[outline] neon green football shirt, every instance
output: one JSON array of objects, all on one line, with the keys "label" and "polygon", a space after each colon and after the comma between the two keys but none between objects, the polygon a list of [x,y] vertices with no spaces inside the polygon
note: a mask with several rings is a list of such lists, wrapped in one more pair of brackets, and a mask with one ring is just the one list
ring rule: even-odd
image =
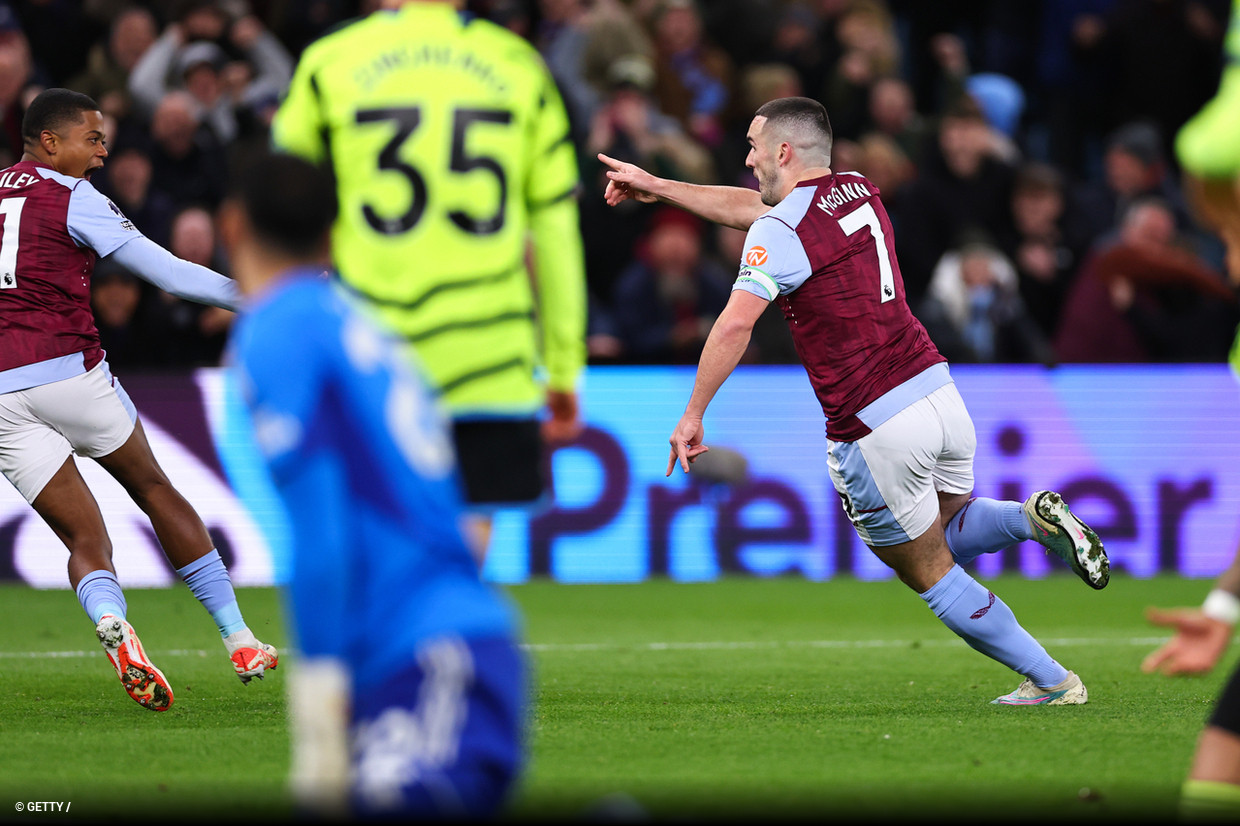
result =
[{"label": "neon green football shirt", "polygon": [[341,211],[332,233],[334,261],[344,282],[371,302],[381,317],[410,342],[420,362],[454,414],[528,415],[545,404],[545,388],[573,391],[585,362],[585,277],[577,210],[578,170],[565,107],[544,62],[530,43],[496,24],[459,15],[449,3],[411,3],[394,12],[376,12],[314,42],[304,52],[271,129],[275,147],[330,166],[336,179]]}]

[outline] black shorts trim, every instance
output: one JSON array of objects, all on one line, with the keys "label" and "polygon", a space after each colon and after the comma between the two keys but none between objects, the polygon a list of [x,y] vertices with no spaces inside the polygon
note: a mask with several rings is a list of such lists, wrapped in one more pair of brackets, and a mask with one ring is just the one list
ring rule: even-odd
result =
[{"label": "black shorts trim", "polygon": [[467,503],[473,505],[531,504],[540,500],[548,487],[543,460],[543,449],[539,419],[497,419],[457,420],[453,422],[453,435]]}]

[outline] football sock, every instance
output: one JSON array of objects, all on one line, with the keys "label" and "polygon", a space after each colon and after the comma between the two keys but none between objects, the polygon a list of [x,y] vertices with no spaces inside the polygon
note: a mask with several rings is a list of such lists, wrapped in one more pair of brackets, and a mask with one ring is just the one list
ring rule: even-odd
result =
[{"label": "football sock", "polygon": [[246,628],[227,570],[217,550],[213,551],[177,570],[178,574],[211,615],[219,629],[222,638]]},{"label": "football sock", "polygon": [[982,554],[996,552],[1022,541],[1034,538],[1027,518],[1024,512],[1022,503],[984,498],[972,498],[951,520],[945,531],[947,543],[957,563],[966,564]]},{"label": "football sock", "polygon": [[1018,622],[1008,606],[974,579],[957,564],[941,580],[921,595],[939,619],[973,648],[1029,678],[1040,687],[1051,687],[1066,679],[1067,673]]},{"label": "football sock", "polygon": [[77,598],[87,614],[96,625],[106,613],[124,619],[126,615],[127,603],[115,574],[106,570],[98,570],[89,573],[79,581],[76,591]]}]

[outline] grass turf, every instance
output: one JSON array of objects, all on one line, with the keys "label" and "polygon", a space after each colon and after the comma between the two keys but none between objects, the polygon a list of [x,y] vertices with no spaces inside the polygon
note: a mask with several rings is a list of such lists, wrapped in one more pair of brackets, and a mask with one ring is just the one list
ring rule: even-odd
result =
[{"label": "grass turf", "polygon": [[[987,582],[1059,661],[1081,674],[1091,693],[1086,707],[1000,708],[989,700],[1016,687],[1020,677],[961,644],[902,584],[844,579],[815,583],[793,578],[725,580],[698,584],[567,585],[536,581],[507,589],[524,612],[537,701],[531,718],[530,765],[508,812],[508,819],[712,819],[828,817],[1170,821],[1197,736],[1238,651],[1207,677],[1173,678],[1140,674],[1139,661],[1168,633],[1144,623],[1143,607],[1198,604],[1210,583],[1169,577],[1141,580],[1116,576],[1105,591],[1094,593],[1072,577],[1031,581],[1005,576]],[[285,794],[288,748],[282,676],[297,665],[295,652],[284,652],[282,669],[245,687],[232,675],[210,619],[184,589],[129,591],[129,617],[174,688],[177,702],[168,713],[151,714],[124,696],[71,592],[0,587],[6,631],[0,661],[0,819],[17,819],[16,803],[67,801],[76,820],[166,814],[181,820],[287,819],[291,814]],[[274,590],[240,589],[242,608],[259,637],[282,647],[287,643]]]}]

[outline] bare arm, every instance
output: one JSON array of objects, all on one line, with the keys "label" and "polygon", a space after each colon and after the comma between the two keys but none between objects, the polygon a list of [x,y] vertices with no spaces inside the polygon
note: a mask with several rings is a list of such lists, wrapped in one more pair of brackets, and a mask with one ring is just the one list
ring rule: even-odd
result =
[{"label": "bare arm", "polygon": [[611,168],[606,174],[609,180],[604,196],[608,205],[615,206],[626,200],[633,199],[645,203],[660,201],[685,210],[711,222],[745,230],[759,217],[771,209],[763,203],[758,192],[742,187],[715,186],[699,185],[657,177],[632,164],[626,163],[600,153],[597,158]]},{"label": "bare arm", "polygon": [[717,319],[704,346],[698,367],[693,391],[685,411],[669,439],[671,448],[666,475],[670,476],[678,461],[683,471],[688,473],[690,464],[701,454],[710,449],[701,443],[704,435],[702,419],[707,407],[722,384],[736,367],[748,346],[754,325],[770,302],[743,290],[734,290],[727,305]]},{"label": "bare arm", "polygon": [[1147,673],[1156,671],[1171,674],[1208,672],[1214,667],[1225,652],[1237,623],[1236,616],[1240,606],[1240,547],[1229,567],[1221,574],[1203,606],[1168,610],[1151,608],[1145,614],[1153,624],[1175,628],[1175,637],[1144,659],[1141,669]]}]

